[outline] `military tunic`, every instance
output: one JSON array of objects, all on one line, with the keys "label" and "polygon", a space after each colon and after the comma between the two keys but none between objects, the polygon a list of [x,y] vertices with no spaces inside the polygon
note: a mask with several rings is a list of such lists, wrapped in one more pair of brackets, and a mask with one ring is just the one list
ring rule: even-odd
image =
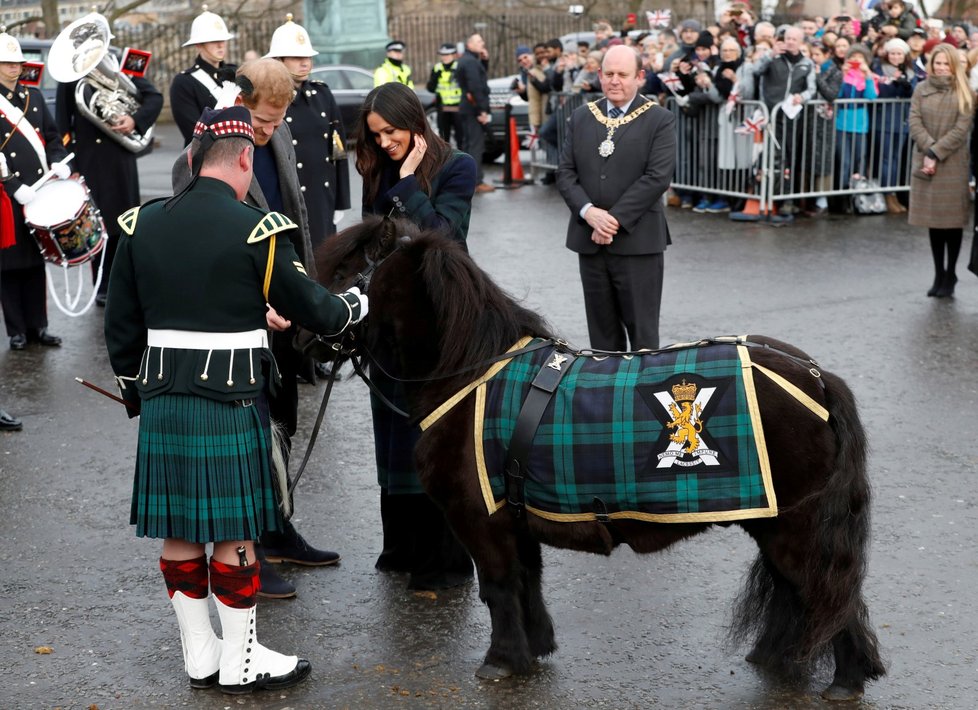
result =
[{"label": "military tunic", "polygon": [[338,106],[328,86],[321,81],[307,80],[301,85],[287,112],[285,121],[289,124],[296,156],[296,166],[300,187],[306,206],[311,243],[314,249],[324,242],[327,236],[335,233],[334,211],[350,209],[350,181],[347,159],[333,160],[335,132],[340,148],[346,145],[346,136]]},{"label": "military tunic", "polygon": [[216,100],[210,89],[195,77],[194,73],[200,70],[214,82],[215,87],[220,87],[223,81],[234,81],[237,66],[221,62],[219,66],[212,65],[198,55],[193,66],[182,71],[174,77],[170,87],[170,104],[174,119],[183,137],[185,145],[189,144],[193,136],[193,129],[205,107],[215,108]]},{"label": "military tunic", "polygon": [[[109,358],[125,399],[142,409],[131,515],[139,536],[174,537],[199,542],[257,538],[260,533],[279,529],[268,453],[271,445],[267,411],[262,394],[264,385],[263,362],[270,358],[265,333],[266,298],[281,314],[319,333],[339,333],[360,310],[308,278],[286,234],[297,228],[288,218],[238,203],[231,187],[219,180],[202,176],[168,212],[162,199],[131,210],[120,220],[127,235],[121,240],[111,278],[111,293],[105,315],[105,336]],[[163,337],[177,337],[175,343],[164,345]]]}]

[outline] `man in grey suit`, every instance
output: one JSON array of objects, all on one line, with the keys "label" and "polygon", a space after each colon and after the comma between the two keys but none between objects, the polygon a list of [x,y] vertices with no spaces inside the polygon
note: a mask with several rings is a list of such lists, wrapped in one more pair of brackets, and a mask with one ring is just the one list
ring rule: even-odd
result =
[{"label": "man in grey suit", "polygon": [[[292,135],[284,120],[294,94],[292,78],[284,64],[276,59],[264,58],[245,63],[237,70],[236,81],[242,90],[235,103],[246,107],[251,115],[255,138],[252,181],[245,201],[260,208],[282,213],[299,225],[300,230],[290,230],[293,246],[309,277],[316,278],[306,207],[300,188]],[[296,377],[303,369],[303,358],[291,345],[294,334],[290,323],[273,312],[269,321],[275,323],[271,346],[282,381],[274,395],[268,394],[269,415],[286,429],[289,449],[297,426],[298,395]],[[336,552],[316,549],[307,543],[287,520],[281,533],[264,533],[256,550],[263,562],[288,562],[309,566],[333,565],[341,558]],[[260,570],[261,596],[276,598],[296,596],[295,587],[276,573],[272,565],[264,564]],[[179,157],[173,168],[172,178],[174,193],[180,192],[192,178],[190,158],[186,154]],[[194,151],[196,142],[191,142],[189,150]]]},{"label": "man in grey suit", "polygon": [[567,233],[566,247],[578,253],[591,348],[614,351],[659,347],[658,325],[662,290],[664,250],[671,241],[661,199],[670,184],[674,170],[676,150],[675,119],[669,111],[637,94],[644,81],[640,55],[628,46],[613,46],[605,55],[601,70],[601,83],[605,98],[578,108],[570,118],[556,176],[557,187],[572,212]]}]

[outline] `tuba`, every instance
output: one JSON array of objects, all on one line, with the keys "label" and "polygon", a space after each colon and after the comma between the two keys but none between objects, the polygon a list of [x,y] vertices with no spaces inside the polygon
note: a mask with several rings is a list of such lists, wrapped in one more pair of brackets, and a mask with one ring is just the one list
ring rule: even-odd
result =
[{"label": "tuba", "polygon": [[109,41],[112,37],[106,17],[94,12],[73,22],[58,35],[48,53],[48,68],[51,76],[58,82],[67,83],[77,80],[75,99],[78,110],[109,137],[131,152],[140,153],[151,143],[152,126],[142,136],[135,131],[126,136],[111,129],[125,115],[130,115],[140,108],[139,92],[129,77],[120,72],[118,61],[109,50]]}]

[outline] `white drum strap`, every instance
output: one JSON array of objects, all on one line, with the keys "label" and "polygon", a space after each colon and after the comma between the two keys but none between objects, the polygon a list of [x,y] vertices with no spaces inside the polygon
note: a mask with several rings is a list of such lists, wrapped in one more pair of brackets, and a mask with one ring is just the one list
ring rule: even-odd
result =
[{"label": "white drum strap", "polygon": [[[47,172],[48,166],[44,145],[34,126],[26,118],[21,110],[13,105],[5,96],[0,95],[0,112],[12,125],[14,129],[22,134],[28,141],[37,154],[43,170]],[[24,124],[29,128],[24,130]]]},{"label": "white drum strap", "polygon": [[194,78],[207,89],[216,100],[219,100],[220,96],[220,88],[213,78],[206,72],[202,69],[199,68],[190,74]]}]

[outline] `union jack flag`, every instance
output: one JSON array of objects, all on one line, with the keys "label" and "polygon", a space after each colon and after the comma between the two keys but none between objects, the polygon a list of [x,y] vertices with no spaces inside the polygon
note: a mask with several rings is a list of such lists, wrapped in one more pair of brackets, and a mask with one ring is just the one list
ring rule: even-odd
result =
[{"label": "union jack flag", "polygon": [[671,9],[665,9],[661,10],[646,11],[646,16],[650,29],[654,29],[660,27],[669,27],[671,23]]},{"label": "union jack flag", "polygon": [[765,125],[767,124],[767,119],[759,109],[751,118],[746,118],[741,125],[734,129],[735,133],[744,135],[757,134],[761,134]]},{"label": "union jack flag", "polygon": [[675,92],[682,87],[682,83],[678,75],[673,72],[665,72],[657,74],[658,77],[662,82],[670,91]]}]

